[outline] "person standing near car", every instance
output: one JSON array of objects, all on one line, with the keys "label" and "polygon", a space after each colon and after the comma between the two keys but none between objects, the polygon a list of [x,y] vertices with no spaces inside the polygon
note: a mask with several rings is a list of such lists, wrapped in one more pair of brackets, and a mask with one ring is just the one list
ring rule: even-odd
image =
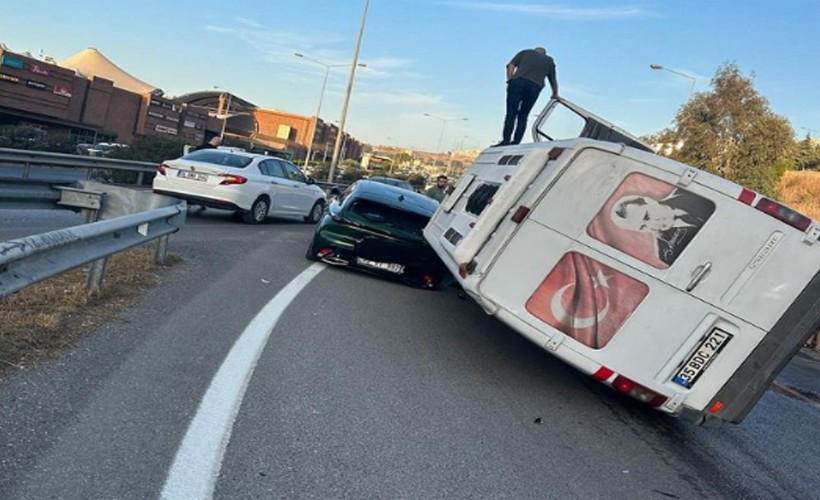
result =
[{"label": "person standing near car", "polygon": [[445,175],[439,175],[436,180],[435,184],[425,191],[426,196],[435,200],[441,203],[447,195],[448,183],[448,177]]},{"label": "person standing near car", "polygon": [[527,118],[545,84],[545,79],[549,81],[552,92],[552,97],[558,97],[558,86],[555,63],[543,47],[519,51],[506,66],[507,89],[506,94],[506,112],[503,129],[502,141],[492,146],[493,147],[520,143],[524,135],[527,123]]},{"label": "person standing near car", "polygon": [[222,137],[218,135],[215,135],[208,140],[208,141],[201,145],[191,149],[191,151],[196,151],[204,149],[214,149],[218,147],[222,142]]}]

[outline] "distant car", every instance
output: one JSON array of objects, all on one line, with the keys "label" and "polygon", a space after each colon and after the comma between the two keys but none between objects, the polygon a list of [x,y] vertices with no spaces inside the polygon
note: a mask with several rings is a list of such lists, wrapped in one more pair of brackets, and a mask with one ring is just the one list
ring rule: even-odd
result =
[{"label": "distant car", "polygon": [[414,187],[408,182],[406,180],[389,177],[381,176],[374,176],[368,178],[368,180],[390,185],[398,187],[407,190],[414,191]]},{"label": "distant car", "polygon": [[435,201],[419,194],[372,180],[360,180],[349,186],[338,201],[334,201],[318,226],[306,255],[309,260],[320,260],[329,264],[353,268],[422,288],[434,289],[440,287],[449,276],[449,272],[424,238],[422,230],[438,207]]},{"label": "distant car", "polygon": [[90,156],[107,156],[113,148],[109,143],[102,142],[93,145],[86,149],[87,154]]},{"label": "distant car", "polygon": [[308,178],[293,164],[280,158],[232,150],[204,149],[187,154],[178,159],[166,161],[160,165],[153,181],[153,191],[187,200],[192,204],[231,210],[241,213],[244,221],[248,223],[262,223],[268,215],[281,216],[299,216],[309,223],[317,223],[324,212],[326,204],[325,192]]},{"label": "distant car", "polygon": [[89,155],[89,149],[93,148],[94,145],[89,143],[78,143],[75,150],[76,154],[81,155]]}]

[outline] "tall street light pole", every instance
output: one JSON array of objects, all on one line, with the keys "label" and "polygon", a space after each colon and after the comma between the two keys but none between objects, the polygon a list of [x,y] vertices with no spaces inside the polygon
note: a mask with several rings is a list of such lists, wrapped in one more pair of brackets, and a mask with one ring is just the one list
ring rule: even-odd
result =
[{"label": "tall street light pole", "polygon": [[[294,53],[295,56],[320,65],[325,67],[325,73],[321,89],[319,101],[316,113],[316,118],[312,136],[309,139],[307,152],[303,166],[307,167],[311,157],[312,151],[321,111],[325,91],[330,69],[334,67],[346,67],[350,64],[330,64],[308,57],[301,53]],[[366,67],[366,64],[358,64],[359,67]]]},{"label": "tall street light pole", "polygon": [[673,70],[656,63],[650,64],[650,68],[654,70],[665,70],[683,77],[690,79],[692,82],[690,88],[689,96],[691,100],[693,94],[696,81],[695,77]]},{"label": "tall street light pole", "polygon": [[437,157],[441,150],[441,144],[443,139],[446,123],[450,121],[467,121],[469,118],[445,118],[434,115],[428,113],[424,113],[424,116],[436,119],[442,121],[442,126],[439,139],[437,145],[436,149]]},{"label": "tall street light pole", "polygon": [[356,69],[358,65],[358,60],[360,48],[366,21],[369,4],[369,0],[366,0],[363,12],[358,36],[346,91],[340,118],[340,123],[335,143],[333,155],[328,175],[328,182],[332,184],[334,175],[339,159],[339,155],[341,147],[341,140],[343,136],[346,117]]}]

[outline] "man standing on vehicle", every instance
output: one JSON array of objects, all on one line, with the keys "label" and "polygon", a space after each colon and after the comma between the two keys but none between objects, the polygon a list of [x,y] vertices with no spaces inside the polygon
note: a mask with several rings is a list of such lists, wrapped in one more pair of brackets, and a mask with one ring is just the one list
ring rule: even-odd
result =
[{"label": "man standing on vehicle", "polygon": [[552,92],[552,97],[558,97],[558,85],[554,60],[546,54],[546,50],[541,46],[534,49],[526,49],[518,52],[506,66],[507,89],[506,102],[506,112],[501,142],[492,146],[493,147],[520,143],[524,135],[527,123],[527,118],[545,84],[545,78],[549,81]]},{"label": "man standing on vehicle", "polygon": [[448,181],[448,177],[445,175],[439,175],[436,180],[436,183],[425,192],[425,195],[441,203],[447,195]]}]

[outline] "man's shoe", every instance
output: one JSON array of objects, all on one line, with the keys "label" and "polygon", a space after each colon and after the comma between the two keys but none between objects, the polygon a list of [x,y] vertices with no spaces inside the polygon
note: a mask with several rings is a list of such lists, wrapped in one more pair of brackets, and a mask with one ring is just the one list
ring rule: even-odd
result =
[{"label": "man's shoe", "polygon": [[490,146],[492,149],[492,147],[496,147],[510,145],[510,143],[506,141],[502,141],[498,143]]}]

